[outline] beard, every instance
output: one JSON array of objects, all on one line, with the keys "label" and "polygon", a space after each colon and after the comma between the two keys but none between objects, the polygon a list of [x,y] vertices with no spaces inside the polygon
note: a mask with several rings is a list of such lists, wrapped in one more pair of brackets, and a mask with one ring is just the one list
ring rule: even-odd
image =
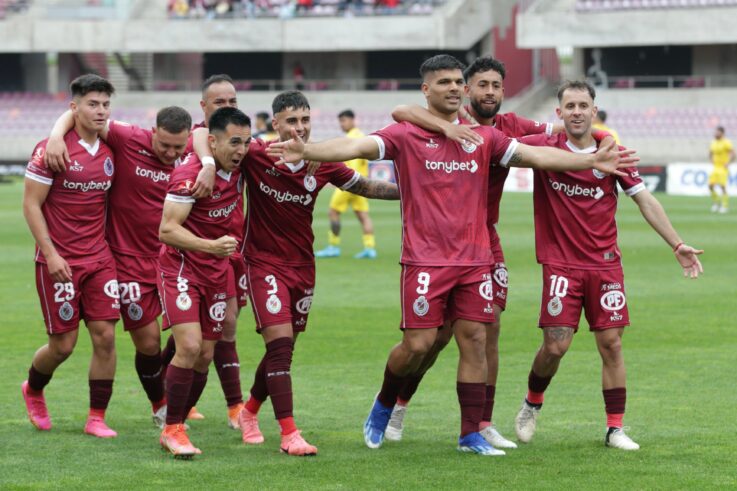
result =
[{"label": "beard", "polygon": [[498,101],[494,109],[490,110],[484,109],[482,105],[476,100],[471,100],[471,106],[478,116],[485,119],[490,119],[496,116],[499,111],[501,107],[501,101]]}]

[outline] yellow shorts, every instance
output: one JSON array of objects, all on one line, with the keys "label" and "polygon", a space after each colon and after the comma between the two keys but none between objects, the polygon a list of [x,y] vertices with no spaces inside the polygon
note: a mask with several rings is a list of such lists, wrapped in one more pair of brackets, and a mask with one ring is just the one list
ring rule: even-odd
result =
[{"label": "yellow shorts", "polygon": [[726,168],[719,167],[721,168],[714,168],[709,176],[708,185],[718,185],[722,186],[726,188],[728,181],[728,173]]},{"label": "yellow shorts", "polygon": [[346,211],[349,205],[357,212],[369,212],[369,203],[367,198],[344,191],[340,189],[336,189],[331,197],[330,208],[342,213]]}]

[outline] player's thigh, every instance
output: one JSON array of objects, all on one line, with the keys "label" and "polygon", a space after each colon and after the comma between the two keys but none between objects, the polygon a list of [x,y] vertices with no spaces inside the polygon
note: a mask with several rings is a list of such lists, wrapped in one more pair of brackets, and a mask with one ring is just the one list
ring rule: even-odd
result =
[{"label": "player's thigh", "polygon": [[457,319],[483,324],[490,324],[494,322],[493,299],[494,301],[492,274],[489,266],[480,266],[478,267],[466,267],[458,268],[454,274],[456,278],[456,283],[452,289],[447,306],[447,316],[454,324],[454,331]]},{"label": "player's thigh", "polygon": [[201,290],[200,311],[200,322],[203,340],[216,341],[222,338],[222,333],[225,327],[225,322],[227,311],[227,299],[230,298],[234,299],[235,295],[232,291],[228,292],[230,288],[227,281],[219,286],[197,286]]},{"label": "player's thigh", "polygon": [[356,213],[369,213],[369,201],[366,197],[349,193],[347,194],[351,194],[350,203],[351,206]]},{"label": "player's thigh", "polygon": [[291,268],[284,273],[289,275],[286,279],[289,290],[291,302],[292,322],[293,328],[295,332],[304,332],[307,327],[309,314],[313,299],[315,283],[315,268],[311,266],[305,266],[307,267]]},{"label": "player's thigh", "polygon": [[233,275],[234,288],[236,293],[237,305],[239,309],[245,307],[248,301],[248,286],[246,272],[246,266],[242,256],[238,255],[236,256],[231,256],[230,261],[230,265]]},{"label": "player's thigh", "polygon": [[267,327],[282,324],[292,324],[292,303],[289,286],[287,279],[283,273],[287,268],[258,263],[246,263],[246,273],[249,293],[256,323],[256,328],[258,332]]},{"label": "player's thigh", "polygon": [[158,289],[163,311],[162,316],[162,329],[166,330],[176,325],[195,324],[199,325],[200,321],[202,297],[202,291],[194,281],[187,277],[181,276],[168,275],[162,272],[159,279]]},{"label": "player's thigh", "polygon": [[438,328],[443,325],[445,316],[445,309],[448,298],[455,283],[452,272],[449,268],[429,266],[403,265],[400,278],[400,290],[402,313],[402,317],[400,325],[400,329],[417,329]]},{"label": "player's thigh", "polygon": [[629,316],[625,291],[623,269],[619,268],[610,270],[586,271],[586,289],[585,314],[591,331],[629,326]]},{"label": "player's thigh", "polygon": [[72,282],[56,282],[48,272],[47,264],[36,263],[35,267],[36,277],[36,285],[46,329],[48,335],[61,334],[77,330],[80,319],[80,304],[81,294],[79,290],[79,279],[82,273],[76,266],[72,266]]},{"label": "player's thigh", "polygon": [[116,267],[113,258],[84,265],[84,272],[80,281],[80,285],[82,318],[87,322],[100,320],[117,321],[120,316],[120,301]]},{"label": "player's thigh", "polygon": [[329,208],[334,210],[340,213],[344,213],[347,209],[349,204],[350,198],[350,194],[340,189],[336,188],[334,191],[330,201]]},{"label": "player's thigh", "polygon": [[575,332],[578,328],[584,297],[584,278],[581,270],[549,265],[543,265],[542,272],[543,274],[541,304],[538,326],[542,328],[563,326],[572,328]]}]

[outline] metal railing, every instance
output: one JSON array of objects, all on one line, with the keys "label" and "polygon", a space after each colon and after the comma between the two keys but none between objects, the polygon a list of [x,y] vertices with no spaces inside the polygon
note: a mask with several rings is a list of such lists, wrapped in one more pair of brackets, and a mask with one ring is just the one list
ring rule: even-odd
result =
[{"label": "metal railing", "polygon": [[589,80],[597,86],[606,86],[607,88],[624,89],[655,88],[666,88],[670,89],[681,88],[704,88],[737,87],[737,74],[733,75],[681,75],[659,76],[628,76],[607,77],[605,82],[601,80]]},{"label": "metal railing", "polygon": [[[359,91],[368,90],[385,91],[408,90],[418,90],[421,84],[421,79],[306,79],[298,83],[293,80],[277,79],[258,79],[254,80],[234,80],[234,86],[238,91],[280,91],[294,89],[309,91]],[[157,91],[195,91],[200,90],[201,82],[177,80],[155,80],[153,89]]]}]

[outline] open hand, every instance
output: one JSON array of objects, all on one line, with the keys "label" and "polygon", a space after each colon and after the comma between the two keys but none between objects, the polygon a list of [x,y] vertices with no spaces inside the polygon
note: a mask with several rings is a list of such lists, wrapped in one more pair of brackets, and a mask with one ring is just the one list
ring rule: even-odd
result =
[{"label": "open hand", "polygon": [[698,278],[699,275],[703,273],[703,268],[698,257],[705,251],[695,249],[692,247],[685,244],[681,244],[675,249],[674,254],[677,260],[683,269],[684,276],[694,279]]},{"label": "open hand", "polygon": [[305,145],[304,141],[300,138],[295,129],[292,129],[292,139],[285,142],[277,142],[273,143],[267,147],[267,154],[278,159],[275,165],[283,165],[288,162],[295,163],[300,162],[304,157]]},{"label": "open hand", "polygon": [[65,143],[63,138],[50,137],[47,142],[43,159],[46,166],[54,172],[62,172],[66,170],[66,163],[72,163]]}]

